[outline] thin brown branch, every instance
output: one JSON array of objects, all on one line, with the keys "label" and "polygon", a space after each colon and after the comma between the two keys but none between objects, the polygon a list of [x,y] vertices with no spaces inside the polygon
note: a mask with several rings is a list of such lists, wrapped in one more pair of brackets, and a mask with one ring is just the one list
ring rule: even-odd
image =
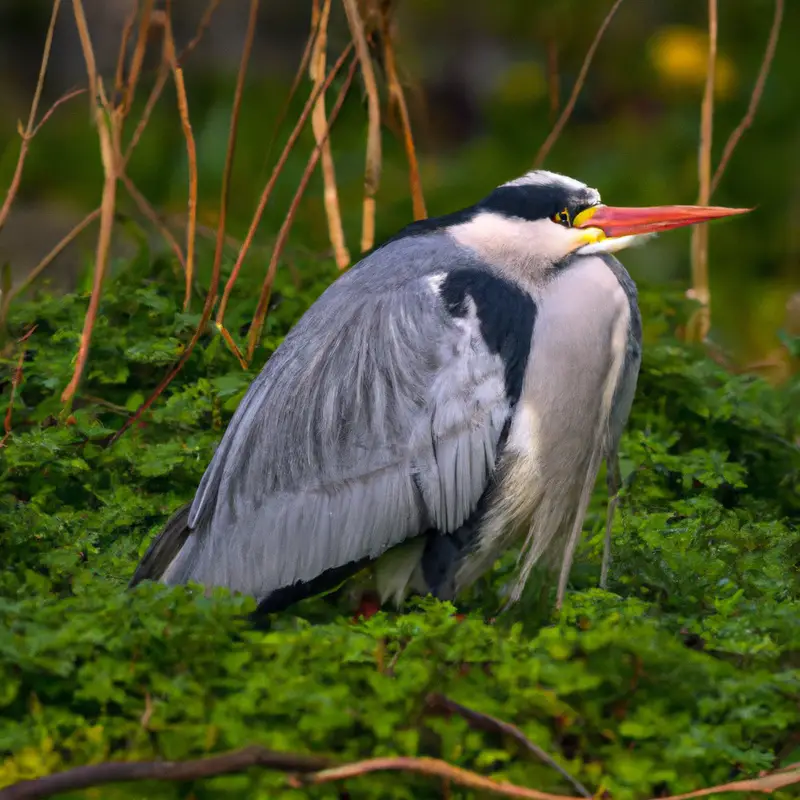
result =
[{"label": "thin brown branch", "polygon": [[593,796],[579,781],[572,776],[545,751],[529,739],[525,735],[519,728],[512,724],[462,705],[443,695],[434,693],[429,695],[426,699],[426,705],[428,709],[437,713],[455,714],[463,718],[474,729],[511,738],[542,762],[556,771],[567,781],[572,785],[575,790],[585,798],[589,798]]},{"label": "thin brown branch", "polygon": [[131,156],[138,144],[143,133],[149,122],[152,112],[162,93],[170,73],[170,66],[165,58],[160,67],[154,84],[146,102],[145,107],[135,129],[122,160],[122,169],[126,169]]},{"label": "thin brown branch", "polygon": [[160,382],[152,393],[126,421],[111,439],[110,443],[117,441],[131,425],[137,422],[146,411],[158,398],[180,371],[191,356],[196,345],[202,335],[211,316],[219,285],[222,257],[226,238],[225,229],[230,180],[233,164],[238,126],[238,122],[245,79],[254,37],[259,4],[259,0],[250,0],[248,24],[243,45],[232,108],[228,142],[221,186],[219,217],[210,285],[198,325],[191,339],[177,362]]},{"label": "thin brown branch", "polygon": [[195,780],[239,772],[257,766],[294,773],[313,772],[324,768],[330,764],[330,760],[320,757],[279,753],[255,746],[218,755],[187,761],[171,762],[167,761],[111,762],[79,767],[33,780],[21,781],[0,791],[0,799],[5,800],[37,800],[59,794],[107,784],[150,780],[179,781]]},{"label": "thin brown branch", "polygon": [[142,66],[146,49],[148,35],[150,28],[150,20],[155,0],[143,0],[143,6],[140,17],[136,43],[130,66],[128,78],[125,88],[123,107],[123,116],[127,115],[132,105]]},{"label": "thin brown branch", "polygon": [[56,100],[45,113],[40,120],[35,126],[29,137],[32,138],[36,136],[42,127],[50,118],[53,114],[61,105],[78,96],[86,92],[86,88],[79,88],[68,92]]},{"label": "thin brown branch", "polygon": [[222,0],[210,0],[210,1],[203,14],[196,30],[195,35],[183,49],[177,57],[178,63],[182,65],[187,56],[193,51],[210,25],[213,16],[220,4]]},{"label": "thin brown branch", "polygon": [[280,129],[284,121],[296,92],[304,75],[310,59],[319,29],[319,24],[317,27],[313,27],[306,42],[305,48],[286,99],[276,119],[271,138],[265,152],[264,169],[270,161],[271,155]]},{"label": "thin brown branch", "polygon": [[38,78],[25,130],[20,146],[20,150],[14,172],[2,206],[0,210],[0,232],[7,219],[12,204],[18,191],[26,158],[35,127],[35,121],[41,96],[50,55],[55,23],[60,6],[61,0],[54,0],[45,40]]},{"label": "thin brown branch", "polygon": [[[73,11],[80,38],[92,94],[91,100],[95,124],[97,129],[104,175],[104,180],[101,204],[100,227],[95,258],[92,292],[85,319],[72,379],[62,393],[61,400],[68,407],[79,386],[87,361],[94,324],[99,306],[101,291],[109,256],[115,212],[118,169],[119,142],[122,117],[116,110],[107,113],[108,105],[97,77],[94,53],[81,0],[73,0]],[[101,98],[104,103],[101,107]]]},{"label": "thin brown branch", "polygon": [[714,194],[722,178],[735,149],[743,135],[752,124],[759,105],[775,54],[781,27],[784,9],[784,0],[775,0],[773,19],[764,55],[745,115],[729,137],[724,147],[722,156],[710,184],[710,195]]},{"label": "thin brown branch", "polygon": [[141,212],[159,232],[178,260],[183,270],[187,271],[187,261],[179,243],[156,211],[127,174],[123,172],[119,177],[128,193],[134,201]]},{"label": "thin brown branch", "polygon": [[367,96],[368,114],[368,121],[361,246],[361,251],[366,252],[373,247],[375,235],[375,196],[379,185],[381,169],[381,139],[379,94],[366,36],[365,27],[357,6],[356,0],[342,0],[346,13],[351,34],[359,60]]},{"label": "thin brown branch", "polygon": [[215,323],[218,331],[229,348],[237,358],[241,367],[245,372],[248,368],[248,364],[235,342],[229,331],[218,323]]},{"label": "thin brown branch", "polygon": [[246,359],[250,363],[261,335],[266,318],[273,284],[280,256],[284,248],[299,205],[306,187],[319,159],[322,147],[327,140],[352,82],[358,61],[354,57],[349,71],[332,109],[324,136],[317,144],[311,155],[276,239],[268,269],[261,291],[257,308],[248,333],[248,341]]},{"label": "thin brown branch", "polygon": [[418,164],[411,127],[408,109],[401,83],[398,76],[394,51],[390,17],[391,9],[391,0],[383,0],[381,19],[382,27],[381,39],[383,44],[385,68],[390,99],[395,103],[400,117],[406,154],[409,165],[409,181],[412,200],[413,215],[415,220],[426,219],[427,213],[421,183]]},{"label": "thin brown branch", "polygon": [[[708,45],[706,81],[701,108],[700,140],[698,154],[698,174],[699,182],[698,205],[708,205],[710,198],[711,164],[711,151],[713,139],[713,123],[715,72],[717,52],[718,17],[717,0],[708,0]],[[700,305],[687,324],[687,337],[689,341],[705,341],[710,328],[710,296],[708,274],[708,225],[698,225],[692,229],[691,246],[692,293]]]},{"label": "thin brown branch", "polygon": [[67,233],[41,260],[28,274],[22,283],[12,288],[4,297],[2,307],[0,311],[0,329],[5,324],[8,308],[12,299],[27,290],[30,286],[50,265],[78,235],[101,215],[101,208],[97,207]]},{"label": "thin brown branch", "polygon": [[[335,171],[330,141],[326,134],[328,126],[326,116],[324,91],[319,91],[312,115],[312,127],[316,142],[321,146],[320,164],[324,183],[324,204],[328,226],[329,236],[337,265],[341,270],[350,264],[350,254],[347,248],[342,225]],[[309,73],[315,88],[320,87],[325,80],[326,66],[327,32],[332,0],[324,0],[321,9],[318,0],[312,0],[312,28],[318,30],[310,60]]]},{"label": "thin brown branch", "polygon": [[189,185],[186,240],[185,285],[185,293],[183,307],[185,313],[189,308],[194,277],[194,256],[196,237],[197,202],[198,190],[198,173],[196,147],[188,110],[188,102],[182,69],[177,62],[173,33],[169,14],[164,15],[164,35],[165,47],[172,71],[176,90],[179,113],[187,151]]},{"label": "thin brown branch", "polygon": [[613,4],[603,20],[594,37],[587,52],[569,98],[553,128],[539,150],[534,160],[534,168],[541,167],[561,133],[572,113],[578,97],[583,87],[596,51],[603,36],[616,12],[621,4],[622,0],[616,0]]},{"label": "thin brown branch", "polygon": [[17,342],[21,347],[17,362],[11,382],[11,387],[10,396],[4,420],[4,434],[0,442],[0,448],[4,447],[12,432],[13,407],[17,392],[23,381],[24,377],[24,362],[27,349],[25,342],[34,332],[38,326],[34,324]]},{"label": "thin brown branch", "polygon": [[263,190],[246,236],[225,286],[217,313],[216,320],[220,325],[224,325],[224,317],[232,290],[236,282],[244,260],[251,246],[265,209],[275,184],[301,132],[319,94],[328,88],[339,71],[354,46],[350,43],[339,57],[329,72],[324,83],[312,91],[290,135],[266,185]]}]

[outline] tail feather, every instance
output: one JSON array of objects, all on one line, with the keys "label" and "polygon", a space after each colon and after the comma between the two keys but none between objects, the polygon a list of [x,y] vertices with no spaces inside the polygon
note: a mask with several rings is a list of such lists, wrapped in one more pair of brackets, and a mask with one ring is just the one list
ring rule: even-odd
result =
[{"label": "tail feather", "polygon": [[152,542],[139,563],[129,584],[130,589],[144,580],[159,580],[179,553],[192,532],[188,525],[191,502],[178,509],[168,521],[162,530]]}]

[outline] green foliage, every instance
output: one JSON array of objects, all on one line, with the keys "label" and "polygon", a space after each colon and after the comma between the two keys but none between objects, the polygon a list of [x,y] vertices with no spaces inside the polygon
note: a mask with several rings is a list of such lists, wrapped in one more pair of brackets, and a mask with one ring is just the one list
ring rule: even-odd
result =
[{"label": "green foliage", "polygon": [[[735,377],[675,341],[671,333],[683,313],[678,304],[643,291],[648,340],[634,413],[621,455],[626,488],[615,524],[611,592],[597,590],[605,504],[602,488],[595,493],[566,609],[553,617],[548,593],[531,589],[520,604],[494,620],[513,561],[512,554],[463,601],[461,623],[450,606],[428,600],[410,603],[405,614],[380,614],[367,622],[350,622],[344,596],[313,599],[274,619],[266,633],[248,627],[251,599],[146,584],[131,592],[125,588],[136,561],[172,510],[191,497],[219,437],[253,376],[242,371],[215,330],[204,336],[184,370],[143,420],[110,448],[107,439],[145,398],[180,352],[198,318],[180,311],[181,288],[170,263],[143,257],[121,268],[105,290],[86,379],[70,418],[60,418],[59,393],[70,377],[87,296],[45,297],[12,308],[10,333],[16,338],[36,323],[12,411],[13,432],[0,456],[0,560],[0,786],[76,765],[111,759],[188,758],[254,743],[281,750],[321,752],[342,760],[387,755],[431,755],[503,780],[573,794],[558,775],[505,740],[470,730],[462,719],[430,716],[423,701],[431,690],[516,724],[588,787],[624,799],[691,790],[800,760],[800,468],[797,385],[775,389],[749,377]],[[338,789],[289,790],[279,773],[252,772],[190,784],[104,787],[103,798],[336,797]],[[336,273],[329,265],[307,264],[302,285],[281,281],[257,362],[263,362],[296,318]],[[420,798],[439,796],[440,786],[420,778],[374,775],[347,783],[357,797]],[[235,295],[227,323],[235,337],[253,309],[252,286]],[[2,405],[7,405],[20,348],[7,339]]]}]

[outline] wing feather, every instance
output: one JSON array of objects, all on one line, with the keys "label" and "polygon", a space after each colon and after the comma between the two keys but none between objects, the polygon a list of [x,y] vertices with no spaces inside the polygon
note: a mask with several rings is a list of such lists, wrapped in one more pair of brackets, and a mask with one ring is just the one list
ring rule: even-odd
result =
[{"label": "wing feather", "polygon": [[[369,557],[374,559],[389,548],[432,527],[448,533],[457,529],[475,508],[495,466],[500,438],[511,411],[505,390],[503,358],[486,346],[475,311],[454,318],[428,279],[441,262],[441,243],[428,236],[410,257],[406,247],[403,265],[393,263],[392,251],[373,264],[369,257],[330,287],[290,333],[246,394],[201,482],[188,519],[194,532],[163,576],[168,583],[196,582],[223,586],[259,597],[298,581],[309,581],[324,571]],[[403,272],[402,283],[390,276]]]}]

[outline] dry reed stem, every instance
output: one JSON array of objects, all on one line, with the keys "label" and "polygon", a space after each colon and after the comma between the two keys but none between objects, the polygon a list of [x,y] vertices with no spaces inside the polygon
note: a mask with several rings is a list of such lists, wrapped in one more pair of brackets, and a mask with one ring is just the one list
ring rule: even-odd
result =
[{"label": "dry reed stem", "polygon": [[109,256],[115,212],[122,115],[117,109],[110,110],[97,75],[94,53],[81,0],[73,0],[73,11],[79,34],[91,91],[91,101],[95,125],[97,129],[104,175],[104,179],[101,204],[100,227],[95,258],[92,293],[86,314],[78,352],[72,378],[60,397],[61,401],[68,407],[77,390],[87,362],[93,329],[99,305],[103,281]]},{"label": "dry reed stem", "polygon": [[277,236],[265,279],[261,291],[257,308],[249,330],[246,357],[248,364],[252,361],[254,352],[260,338],[266,319],[271,292],[280,256],[284,248],[300,202],[311,175],[315,168],[322,149],[330,134],[331,129],[338,115],[353,79],[358,61],[355,57],[351,64],[350,69],[332,109],[324,136],[313,150],[289,208]]},{"label": "dry reed stem", "polygon": [[621,4],[622,0],[615,0],[602,22],[595,35],[587,52],[569,98],[560,115],[547,138],[541,146],[534,160],[534,169],[541,167],[550,151],[560,135],[573,110],[586,79],[597,48],[613,17]]},{"label": "dry reed stem", "polygon": [[224,325],[224,317],[232,290],[235,284],[247,253],[251,246],[264,211],[275,184],[300,134],[320,92],[326,91],[337,74],[353,47],[351,42],[339,57],[329,72],[325,81],[320,87],[313,89],[290,135],[266,185],[263,190],[246,236],[225,286],[217,313],[216,320],[220,325]]},{"label": "dry reed stem", "polygon": [[61,0],[54,0],[53,6],[46,34],[41,63],[25,131],[21,138],[20,150],[14,172],[2,206],[0,210],[0,232],[7,219],[12,204],[18,191],[26,158],[31,140],[34,134],[36,116],[42,92],[51,49],[55,23],[60,6]]},{"label": "dry reed stem", "polygon": [[761,65],[745,115],[729,137],[724,147],[720,161],[711,180],[709,196],[714,194],[722,178],[735,149],[744,133],[752,124],[764,90],[765,85],[775,54],[782,22],[784,7],[784,0],[775,0],[773,19],[767,43]]},{"label": "dry reed stem", "polygon": [[132,105],[141,70],[147,43],[147,37],[150,27],[150,20],[155,0],[144,0],[144,4],[141,12],[136,43],[125,88],[124,96],[122,116],[126,116]]},{"label": "dry reed stem", "polygon": [[[316,142],[321,146],[320,165],[324,183],[324,204],[328,226],[329,236],[337,266],[341,271],[350,264],[350,254],[347,248],[343,229],[330,139],[326,137],[327,127],[324,90],[319,92],[311,117],[313,131]],[[320,10],[319,0],[312,0],[312,28],[318,30],[310,59],[309,74],[315,88],[320,87],[325,80],[326,66],[327,32],[332,0],[324,0]]]},{"label": "dry reed stem", "polygon": [[391,7],[391,0],[384,0],[381,7],[382,39],[384,54],[384,63],[390,100],[396,104],[401,123],[405,148],[409,166],[409,181],[412,200],[412,212],[415,220],[426,219],[427,213],[421,183],[418,164],[407,105],[402,87],[398,77],[392,37],[390,13]]},{"label": "dry reed stem", "polygon": [[137,146],[143,133],[149,122],[153,110],[166,84],[170,72],[169,65],[165,59],[160,66],[155,83],[148,97],[145,107],[123,156],[121,168],[126,169],[133,152]]},{"label": "dry reed stem", "polygon": [[345,10],[351,34],[360,63],[367,97],[368,113],[368,122],[361,245],[362,254],[373,247],[375,235],[375,195],[379,185],[381,169],[381,139],[379,94],[365,32],[365,27],[355,0],[342,0]]},{"label": "dry reed stem", "polygon": [[192,337],[177,362],[159,383],[151,394],[125,422],[111,438],[109,444],[116,442],[142,415],[159,397],[187,362],[211,317],[220,279],[222,255],[226,238],[225,227],[231,175],[233,166],[238,124],[245,79],[254,37],[259,4],[259,0],[250,0],[248,23],[242,50],[233,101],[227,148],[221,186],[219,216],[216,236],[215,251],[210,282],[200,320]]},{"label": "dry reed stem", "polygon": [[176,90],[179,113],[187,151],[189,185],[186,238],[185,291],[183,307],[184,312],[188,311],[190,305],[192,288],[194,277],[194,262],[196,235],[198,183],[198,175],[196,147],[189,115],[188,102],[182,69],[177,62],[174,38],[169,14],[164,14],[164,44],[166,55],[172,71]]},{"label": "dry reed stem", "polygon": [[179,243],[172,233],[162,220],[157,212],[125,172],[121,172],[119,176],[126,190],[141,212],[159,232],[178,260],[183,270],[187,270],[187,261]]},{"label": "dry reed stem", "polygon": [[42,127],[50,118],[59,107],[70,100],[85,93],[86,88],[72,89],[56,100],[45,113],[35,126],[28,138],[32,138],[36,136]]},{"label": "dry reed stem", "polygon": [[9,306],[13,298],[23,293],[50,265],[77,236],[94,221],[100,217],[102,208],[98,207],[91,212],[65,235],[40,261],[29,273],[21,284],[15,287],[4,296],[2,306],[0,310],[0,329],[4,326]]},{"label": "dry reed stem", "polygon": [[125,88],[125,58],[130,37],[136,20],[137,3],[126,18],[121,36],[121,40],[117,55],[117,61],[115,73],[115,93],[118,98],[122,98]]},{"label": "dry reed stem", "polygon": [[[697,204],[708,205],[710,198],[711,164],[711,150],[713,138],[713,120],[715,72],[717,53],[718,17],[717,0],[708,0],[708,30],[709,42],[708,46],[706,79],[701,108],[700,140],[698,154],[698,167],[699,189]],[[710,295],[708,277],[708,238],[709,230],[707,224],[693,227],[691,241],[692,298],[700,303],[700,307],[695,311],[686,326],[686,336],[689,341],[705,341],[710,328]]]}]

